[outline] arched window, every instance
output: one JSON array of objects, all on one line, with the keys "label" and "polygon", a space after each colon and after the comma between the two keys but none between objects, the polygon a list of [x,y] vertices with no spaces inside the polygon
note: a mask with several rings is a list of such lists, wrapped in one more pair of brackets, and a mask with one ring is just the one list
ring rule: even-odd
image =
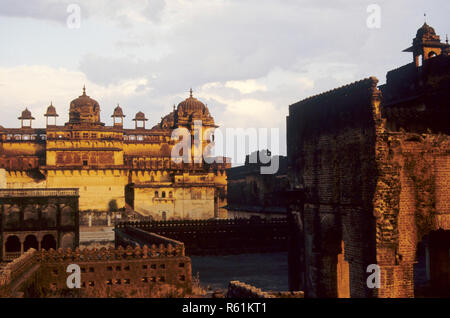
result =
[{"label": "arched window", "polygon": [[162,213],[162,220],[165,221],[166,221],[167,217],[167,214],[164,210]]},{"label": "arched window", "polygon": [[31,248],[38,250],[38,241],[36,237],[37,236],[32,235],[28,235],[25,240],[24,243],[24,250],[25,252]]},{"label": "arched window", "polygon": [[166,194],[164,190],[162,193],[162,198],[165,198],[166,196]]},{"label": "arched window", "polygon": [[5,246],[6,253],[16,252],[20,252],[21,250],[21,244],[19,239],[17,236],[13,235],[14,236],[9,236],[7,239]]},{"label": "arched window", "polygon": [[11,229],[18,228],[20,225],[20,210],[16,205],[12,205],[14,206],[10,206],[7,210],[5,207],[5,217],[4,222],[6,230],[7,229]]},{"label": "arched window", "polygon": [[57,207],[54,205],[49,205],[42,210],[42,214],[41,216],[43,224],[44,224],[49,227],[55,227],[56,225]]},{"label": "arched window", "polygon": [[173,198],[173,193],[171,190],[169,193],[169,198]]},{"label": "arched window", "polygon": [[67,206],[63,208],[61,212],[61,225],[66,226],[71,226],[75,224],[73,209]]},{"label": "arched window", "polygon": [[52,234],[48,234],[44,236],[41,243],[41,249],[43,249],[47,250],[51,249],[51,248],[55,250],[56,248],[56,241]]},{"label": "arched window", "polygon": [[38,219],[38,213],[34,208],[33,206],[29,205],[24,209],[24,223],[25,227],[30,228],[34,227],[37,223]]},{"label": "arched window", "polygon": [[158,191],[155,191],[155,198],[158,198],[159,196],[159,195]]},{"label": "arched window", "polygon": [[71,248],[72,250],[74,247],[74,237],[73,233],[67,233],[65,234],[64,234],[61,240],[61,246],[59,246],[63,249]]},{"label": "arched window", "polygon": [[438,55],[433,51],[431,51],[430,53],[429,51],[428,58],[432,58]]}]

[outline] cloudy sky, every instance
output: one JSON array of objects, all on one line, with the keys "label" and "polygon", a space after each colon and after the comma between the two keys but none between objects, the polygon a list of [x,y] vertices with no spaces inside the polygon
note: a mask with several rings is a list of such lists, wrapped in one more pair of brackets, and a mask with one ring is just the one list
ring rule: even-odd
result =
[{"label": "cloudy sky", "polygon": [[[81,94],[82,86],[86,85],[88,95],[100,102],[102,121],[111,124],[110,114],[118,102],[127,114],[125,126],[132,127],[131,119],[137,111],[142,110],[150,120],[149,127],[154,125],[177,104],[187,97],[190,88],[194,89],[194,96],[206,103],[217,123],[224,128],[275,127],[280,128],[280,141],[278,153],[285,154],[285,119],[288,112],[288,105],[307,97],[370,76],[376,76],[383,84],[387,71],[412,61],[412,56],[401,51],[410,45],[417,29],[423,24],[425,11],[427,21],[443,39],[450,30],[448,15],[450,11],[450,0],[441,0],[181,0],[0,0],[0,36],[2,43],[0,54],[0,126],[19,127],[18,115],[27,106],[36,118],[34,126],[44,127],[44,111],[52,100],[60,115],[58,123],[62,124],[67,120],[70,101]],[[381,9],[381,28],[368,28],[366,22],[370,14],[366,8],[375,2]],[[71,28],[74,21],[67,7],[73,3],[80,7],[80,28]]]}]

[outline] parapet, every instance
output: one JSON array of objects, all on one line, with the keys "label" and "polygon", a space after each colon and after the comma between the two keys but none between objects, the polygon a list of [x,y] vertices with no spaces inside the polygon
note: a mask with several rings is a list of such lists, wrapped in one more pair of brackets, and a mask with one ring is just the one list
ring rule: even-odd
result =
[{"label": "parapet", "polygon": [[51,249],[47,251],[43,249],[40,253],[40,261],[43,263],[64,262],[68,261],[91,262],[98,262],[139,259],[141,260],[151,258],[162,258],[180,256],[184,256],[184,249],[182,245],[161,244],[157,245],[154,244],[149,247],[145,244],[143,247],[137,246],[134,248],[128,245],[125,249],[120,246],[118,248],[84,249],[80,250],[79,248],[72,250],[69,248],[64,250],[62,249],[55,250]]}]

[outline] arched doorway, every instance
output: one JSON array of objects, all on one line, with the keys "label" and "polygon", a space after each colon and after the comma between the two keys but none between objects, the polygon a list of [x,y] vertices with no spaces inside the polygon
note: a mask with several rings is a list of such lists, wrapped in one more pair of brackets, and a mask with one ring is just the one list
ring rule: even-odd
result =
[{"label": "arched doorway", "polygon": [[53,235],[49,234],[48,234],[44,236],[41,242],[41,249],[49,250],[50,248],[55,249],[56,249],[56,241]]},{"label": "arched doorway", "polygon": [[14,235],[8,237],[5,246],[5,250],[7,253],[14,252],[20,252],[21,250],[21,243],[18,237]]},{"label": "arched doorway", "polygon": [[61,246],[59,246],[63,249],[65,249],[69,248],[73,249],[75,248],[74,243],[74,235],[71,233],[65,233],[61,239]]},{"label": "arched doorway", "polygon": [[427,235],[418,243],[416,253],[416,263],[414,266],[414,287],[415,297],[442,297],[446,298],[450,297],[450,230],[439,230],[437,231],[432,231]]},{"label": "arched doorway", "polygon": [[24,245],[24,250],[25,252],[31,248],[33,248],[37,250],[39,249],[37,237],[33,235],[29,235],[25,238]]}]

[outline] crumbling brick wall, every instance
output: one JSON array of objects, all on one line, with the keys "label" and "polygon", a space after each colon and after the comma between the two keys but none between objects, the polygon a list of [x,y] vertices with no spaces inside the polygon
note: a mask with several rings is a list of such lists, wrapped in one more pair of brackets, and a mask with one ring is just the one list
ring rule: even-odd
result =
[{"label": "crumbling brick wall", "polygon": [[[290,283],[291,289],[304,290],[307,297],[334,297],[346,295],[353,297],[414,297],[414,278],[413,269],[416,258],[417,245],[425,236],[450,230],[450,171],[450,155],[448,127],[442,124],[442,117],[449,113],[448,102],[450,82],[448,58],[440,57],[430,61],[424,69],[415,69],[413,77],[409,76],[408,91],[397,90],[397,81],[388,81],[399,77],[394,73],[390,73],[387,84],[381,90],[389,96],[384,100],[375,78],[366,79],[302,101],[291,106],[287,123],[289,174],[293,189],[303,188],[305,193],[304,206],[290,206],[290,215],[296,215],[301,235],[301,243],[290,250],[290,254],[300,255],[304,262],[300,277]],[[449,248],[442,244],[431,248],[439,257],[430,256],[435,270],[434,281],[445,280],[450,264],[442,258]],[[368,277],[367,268],[369,264],[378,264],[381,270],[381,288],[369,289],[366,283]],[[436,65],[448,67],[444,73]],[[433,73],[434,69],[439,71],[439,76]],[[421,122],[421,115],[427,120]]]}]

